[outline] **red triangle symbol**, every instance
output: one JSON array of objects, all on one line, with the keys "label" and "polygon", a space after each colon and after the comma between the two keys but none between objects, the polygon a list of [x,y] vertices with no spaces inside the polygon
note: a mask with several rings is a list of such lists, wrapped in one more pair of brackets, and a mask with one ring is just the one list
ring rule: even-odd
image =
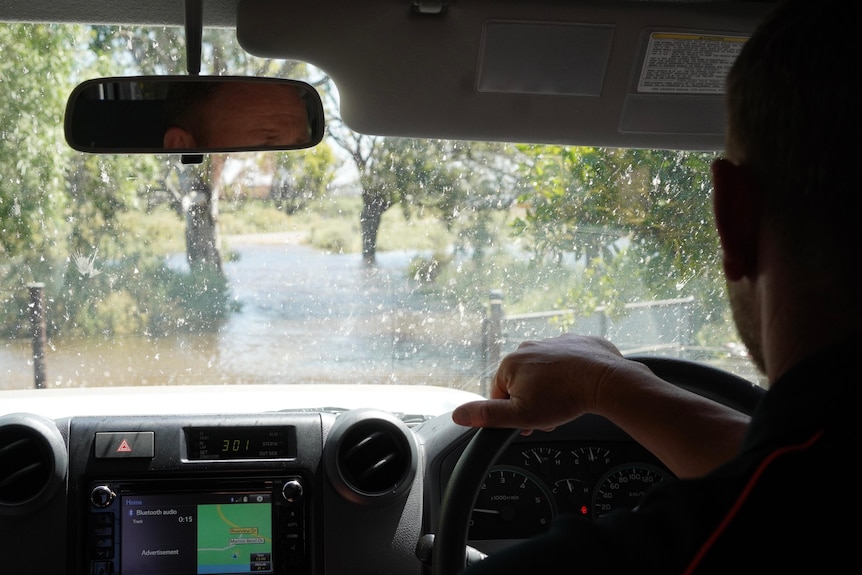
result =
[{"label": "red triangle symbol", "polygon": [[132,450],[126,440],[124,438],[116,451],[119,452],[131,452]]}]

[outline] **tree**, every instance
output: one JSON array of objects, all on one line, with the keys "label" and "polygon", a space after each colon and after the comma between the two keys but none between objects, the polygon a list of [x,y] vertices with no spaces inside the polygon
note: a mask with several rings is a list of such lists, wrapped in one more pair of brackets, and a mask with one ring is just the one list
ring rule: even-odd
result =
[{"label": "tree", "polygon": [[[183,165],[176,156],[164,163],[162,176],[169,201],[186,223],[187,259],[191,270],[208,270],[219,275],[222,271],[218,230],[219,200],[224,194],[227,184],[222,175],[230,157],[226,154],[211,154],[199,165]],[[96,27],[91,45],[97,53],[113,54],[115,67],[124,66],[142,74],[182,74],[187,72],[185,41],[180,28],[130,28]],[[309,69],[304,63],[287,60],[264,59],[251,56],[240,47],[230,30],[206,29],[203,33],[201,74],[282,77],[305,77]],[[276,153],[261,154],[260,161],[244,162],[247,168],[268,171],[276,190],[283,194],[287,185],[293,185],[289,192],[298,198],[319,196],[332,179],[332,156],[325,146],[317,153],[297,152],[279,153],[274,161],[266,159]]]},{"label": "tree", "polygon": [[377,179],[378,164],[382,162],[382,156],[386,155],[384,138],[359,134],[347,128],[339,118],[330,118],[330,126],[329,135],[337,145],[347,152],[357,171],[362,200],[362,206],[360,215],[361,249],[363,262],[367,265],[374,265],[376,258],[376,250],[377,236],[383,213],[390,208],[397,199],[397,190],[391,187],[391,183]]},{"label": "tree", "polygon": [[[53,252],[53,236],[59,231],[53,228],[54,222],[62,222],[67,203],[64,183],[71,153],[62,143],[62,112],[70,87],[74,57],[73,48],[80,39],[82,28],[76,27],[23,24],[0,24],[0,42],[5,48],[0,63],[0,80],[5,95],[0,101],[0,183],[0,221],[2,225],[0,236],[0,252],[7,258],[22,256],[35,269],[33,279],[40,279],[37,271],[45,255]],[[20,72],[25,61],[28,73]]]},{"label": "tree", "polygon": [[[525,215],[516,222],[517,231],[532,238],[532,249],[536,257],[561,261],[565,254],[571,254],[583,264],[582,284],[561,304],[588,313],[598,305],[618,305],[630,292],[620,278],[638,278],[648,286],[655,300],[694,294],[702,305],[718,310],[724,291],[718,263],[718,241],[711,219],[709,164],[715,154],[668,151],[547,146],[525,146],[521,149],[529,160],[523,167],[523,175],[533,186],[518,199],[527,207]],[[633,265],[638,265],[638,274],[630,272]]]},{"label": "tree", "polygon": [[101,284],[110,282],[113,274],[100,275],[104,259],[116,261],[118,248],[115,237],[122,234],[123,228],[118,216],[136,199],[142,182],[155,172],[155,162],[142,158],[96,156],[73,152],[63,141],[62,118],[66,98],[73,88],[75,77],[97,74],[108,61],[99,58],[91,60],[82,56],[80,49],[90,38],[90,28],[71,25],[0,24],[0,41],[9,50],[0,61],[0,75],[6,95],[0,102],[0,173],[5,174],[0,183],[0,250],[4,255],[4,282],[12,282],[4,311],[10,315],[0,318],[5,333],[14,334],[20,329],[27,296],[23,283],[37,281],[45,284],[51,303],[50,329],[54,333],[67,328],[77,329],[86,322],[83,317],[98,305],[106,292]]},{"label": "tree", "polygon": [[331,148],[325,143],[321,143],[315,148],[301,152],[281,153],[267,156],[274,159],[274,166],[270,171],[273,175],[270,190],[270,197],[275,200],[278,206],[288,214],[293,214],[302,209],[312,200],[323,196],[335,177],[334,163],[335,159]]},{"label": "tree", "polygon": [[378,233],[383,214],[395,204],[400,204],[407,218],[418,212],[433,213],[439,216],[449,230],[459,225],[464,244],[462,248],[472,247],[476,256],[481,257],[483,247],[489,236],[488,228],[490,212],[508,208],[515,197],[515,180],[511,175],[511,151],[499,145],[448,141],[370,136],[354,133],[336,118],[331,124],[330,135],[341,148],[348,152],[358,172],[362,198],[360,221],[363,260],[367,265],[375,262]]},{"label": "tree", "polygon": [[[402,178],[409,180],[404,183],[406,191],[402,208],[408,217],[416,211],[435,213],[458,239],[457,249],[471,252],[474,260],[481,260],[485,252],[495,241],[493,214],[508,211],[517,197],[521,184],[516,175],[520,154],[515,146],[496,143],[451,141],[447,140],[415,140],[410,147],[408,161],[401,169]],[[411,185],[409,179],[416,179],[415,184]]]}]

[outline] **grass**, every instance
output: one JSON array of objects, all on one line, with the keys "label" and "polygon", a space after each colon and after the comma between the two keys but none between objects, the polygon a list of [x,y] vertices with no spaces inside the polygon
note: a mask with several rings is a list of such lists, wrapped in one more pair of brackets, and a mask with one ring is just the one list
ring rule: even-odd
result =
[{"label": "grass", "polygon": [[[361,210],[361,197],[341,197],[321,198],[297,213],[290,215],[281,210],[270,200],[232,201],[221,201],[219,205],[219,233],[224,236],[246,234],[282,233],[287,232],[302,234],[309,245],[322,250],[349,253],[359,253],[361,246],[360,214]],[[438,219],[430,217],[407,219],[398,205],[384,212],[378,234],[377,251],[411,250],[443,252],[458,239]],[[185,220],[167,206],[161,206],[149,213],[127,212],[121,216],[124,226],[158,253],[174,253],[185,251]],[[501,221],[499,227],[505,227]]]},{"label": "grass", "polygon": [[148,214],[133,210],[121,213],[119,217],[122,226],[127,230],[125,234],[133,236],[125,243],[147,245],[153,253],[165,254],[185,251],[185,221],[167,206],[160,206]]},{"label": "grass", "polygon": [[[361,197],[335,197],[318,200],[299,212],[289,215],[279,209],[270,201],[262,200],[237,203],[223,202],[220,206],[219,223],[221,235],[290,232],[303,234],[309,244],[321,250],[348,253],[358,253],[361,248],[361,232],[360,227]],[[378,235],[377,251],[402,250],[436,250],[450,244],[454,239],[437,219],[428,218],[407,220],[396,205],[384,213]]]}]

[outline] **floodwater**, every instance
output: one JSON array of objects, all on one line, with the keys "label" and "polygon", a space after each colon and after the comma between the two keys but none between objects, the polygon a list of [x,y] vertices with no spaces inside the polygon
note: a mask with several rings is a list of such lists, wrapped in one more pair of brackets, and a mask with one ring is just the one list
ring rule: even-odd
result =
[{"label": "floodwater", "polygon": [[[266,383],[400,383],[437,385],[477,390],[485,367],[481,345],[481,315],[428,302],[405,272],[414,252],[379,252],[377,265],[370,269],[362,264],[360,255],[323,253],[281,236],[231,239],[231,250],[240,257],[224,265],[232,293],[241,306],[217,334],[153,339],[131,337],[96,339],[84,342],[50,342],[45,359],[46,387]],[[31,341],[0,342],[0,389],[32,389],[34,380]]]}]

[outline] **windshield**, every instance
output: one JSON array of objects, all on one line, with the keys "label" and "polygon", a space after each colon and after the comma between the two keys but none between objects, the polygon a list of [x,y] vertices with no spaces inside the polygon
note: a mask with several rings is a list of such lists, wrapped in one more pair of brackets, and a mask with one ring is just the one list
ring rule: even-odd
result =
[{"label": "windshield", "polygon": [[204,30],[202,74],[265,76],[306,80],[320,92],[327,115],[327,133],[321,145],[302,151],[206,155],[200,164],[184,163],[179,155],[90,155],[70,150],[61,133],[66,97],[80,81],[99,76],[186,73],[182,29],[64,25],[1,24],[0,97],[0,389],[211,384],[379,383],[444,386],[485,394],[499,358],[523,341],[570,331],[605,336],[626,353],[663,354],[706,361],[758,382],[730,319],[711,211],[709,169],[712,153],[392,138],[357,134],[339,120],[338,91],[325,72],[300,62],[252,58],[237,45],[231,31]]}]

